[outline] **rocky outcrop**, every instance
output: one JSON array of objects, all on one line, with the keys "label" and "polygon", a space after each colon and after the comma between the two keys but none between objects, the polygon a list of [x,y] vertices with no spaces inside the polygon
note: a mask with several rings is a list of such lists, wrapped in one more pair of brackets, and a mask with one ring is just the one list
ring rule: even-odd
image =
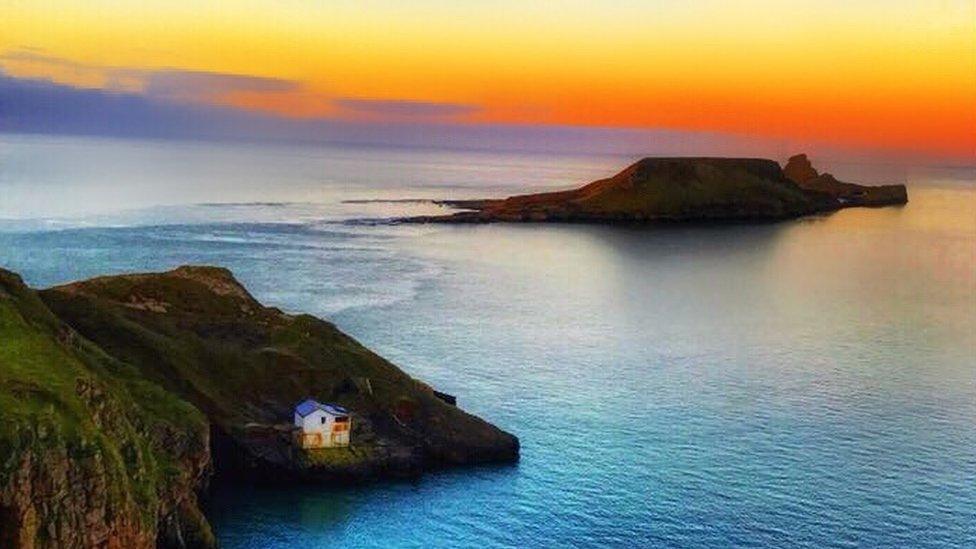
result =
[{"label": "rocky outcrop", "polygon": [[400,221],[411,222],[483,223],[488,222],[554,222],[633,223],[704,221],[757,221],[786,219],[853,206],[870,206],[906,203],[908,197],[903,185],[870,187],[838,182],[828,175],[821,176],[808,164],[800,163],[801,155],[784,170],[773,160],[741,158],[644,158],[615,175],[573,190],[514,196],[504,199],[439,201],[443,205],[465,210],[450,215],[407,218]]},{"label": "rocky outcrop", "polygon": [[806,154],[799,154],[790,158],[783,170],[784,175],[790,180],[798,185],[802,185],[811,180],[820,176],[817,170],[813,167]]},{"label": "rocky outcrop", "polygon": [[[34,293],[15,274],[0,270],[0,470],[0,547],[190,548],[215,546],[215,540],[197,498],[207,490],[212,475],[243,480],[358,482],[383,477],[415,476],[436,467],[489,462],[514,462],[519,456],[519,439],[443,401],[428,387],[362,346],[329,323],[307,315],[290,315],[260,304],[224,268],[184,267],[165,273],[103,277]],[[353,428],[351,448],[305,451],[291,445],[291,420],[294,403],[308,397],[340,403],[353,411]]]},{"label": "rocky outcrop", "polygon": [[790,158],[783,170],[786,177],[808,192],[825,194],[837,201],[839,207],[870,207],[905,204],[908,200],[906,186],[899,185],[866,186],[838,181],[834,176],[828,173],[819,174],[804,153]]},{"label": "rocky outcrop", "polygon": [[[261,305],[224,269],[209,267],[182,267],[166,273],[105,277],[46,290],[40,293],[47,305],[84,335],[112,354],[138,366],[142,375],[193,404],[211,420],[222,451],[216,455],[218,474],[238,476],[355,481],[385,476],[408,476],[441,466],[517,460],[519,447],[517,438],[439,399],[430,387],[415,380],[327,322],[308,315],[292,315]],[[289,431],[294,405],[308,397],[341,404],[353,412],[352,448],[308,452],[293,448]]]}]

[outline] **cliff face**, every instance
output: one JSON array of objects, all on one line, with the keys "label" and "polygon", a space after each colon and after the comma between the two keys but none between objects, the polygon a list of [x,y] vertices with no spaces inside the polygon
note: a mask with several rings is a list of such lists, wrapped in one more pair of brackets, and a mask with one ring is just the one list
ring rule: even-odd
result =
[{"label": "cliff face", "polygon": [[547,221],[598,222],[736,221],[785,219],[852,206],[898,204],[908,200],[903,186],[868,187],[838,182],[828,175],[820,176],[809,166],[793,162],[785,172],[774,160],[734,158],[644,158],[611,178],[600,180],[574,190],[515,196],[499,200],[442,201],[442,204],[467,210],[453,215],[411,218],[407,222],[542,222]]},{"label": "cliff face", "polygon": [[[52,310],[109,353],[138,366],[140,374],[198,407],[213,422],[218,473],[271,478],[327,479],[349,481],[379,476],[415,475],[433,467],[518,459],[518,439],[438,398],[432,389],[362,346],[329,323],[308,315],[291,315],[260,305],[224,268],[184,267],[166,273],[107,277],[46,290],[40,295]],[[352,448],[306,452],[294,449],[289,438],[294,404],[309,397],[343,405],[353,412]]]},{"label": "cliff face", "polygon": [[154,547],[158,542],[175,547],[209,547],[215,540],[197,505],[197,492],[207,484],[210,463],[208,436],[205,419],[193,408],[141,379],[128,364],[112,359],[56,318],[16,275],[0,269],[0,459],[0,547],[92,547],[129,548]]},{"label": "cliff face", "polygon": [[838,181],[834,176],[828,173],[819,174],[804,153],[790,158],[783,170],[785,176],[795,183],[801,188],[809,192],[825,194],[833,198],[839,203],[839,207],[852,207],[859,206],[870,207],[903,204],[907,203],[907,188],[903,185],[866,186]]},{"label": "cliff face", "polygon": [[[105,548],[210,547],[216,543],[197,499],[214,473],[251,481],[324,480],[350,483],[383,476],[410,476],[438,466],[517,460],[519,447],[517,438],[439,399],[433,390],[366,349],[325,321],[261,306],[224,268],[184,267],[166,273],[105,277],[37,292],[28,289],[14,273],[0,271],[0,548],[95,547]],[[352,447],[301,452],[290,443],[293,405],[307,397],[343,404],[353,412]]]}]

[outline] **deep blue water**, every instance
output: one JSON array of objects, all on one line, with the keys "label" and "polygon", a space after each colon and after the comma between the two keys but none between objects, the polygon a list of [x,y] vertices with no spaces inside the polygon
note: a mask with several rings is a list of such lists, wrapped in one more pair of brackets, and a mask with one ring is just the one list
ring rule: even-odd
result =
[{"label": "deep blue water", "polygon": [[409,372],[458,397],[461,406],[519,435],[524,450],[518,466],[442,471],[412,483],[381,483],[360,488],[246,489],[217,493],[213,520],[224,547],[578,546],[949,547],[976,546],[976,190],[973,179],[910,172],[910,204],[903,208],[848,210],[830,216],[759,226],[622,228],[557,225],[441,227],[348,223],[434,208],[423,204],[343,204],[343,199],[502,195],[520,188],[561,188],[615,171],[626,159],[603,157],[566,158],[437,151],[333,150],[190,144],[8,138],[0,162],[0,263],[40,286],[111,272],[164,269],[187,262],[227,265],[266,303],[325,316]]}]

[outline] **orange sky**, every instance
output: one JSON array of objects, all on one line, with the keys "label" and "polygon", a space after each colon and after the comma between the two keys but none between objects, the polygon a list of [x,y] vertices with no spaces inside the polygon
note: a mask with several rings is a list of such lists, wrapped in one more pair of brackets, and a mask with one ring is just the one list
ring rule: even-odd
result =
[{"label": "orange sky", "polygon": [[[318,116],[392,120],[426,118],[471,123],[492,122],[710,130],[858,148],[885,149],[964,159],[976,159],[976,4],[971,0],[676,1],[548,2],[419,0],[410,3],[375,0],[316,2],[309,0],[194,2],[43,1],[6,0],[0,20],[0,66],[12,76],[50,79],[73,85],[154,94],[168,100],[218,103],[300,117]],[[261,77],[267,81],[186,79],[175,71]],[[184,94],[173,90],[174,82],[189,86]]]}]

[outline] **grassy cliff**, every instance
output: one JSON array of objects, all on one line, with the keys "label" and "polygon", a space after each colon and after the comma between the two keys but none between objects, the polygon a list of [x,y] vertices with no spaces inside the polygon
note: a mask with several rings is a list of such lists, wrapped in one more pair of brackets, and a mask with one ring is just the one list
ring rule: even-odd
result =
[{"label": "grassy cliff", "polygon": [[68,546],[153,547],[157,540],[180,539],[189,546],[212,546],[212,535],[197,506],[196,493],[206,482],[209,464],[208,431],[205,419],[194,407],[144,380],[134,367],[109,356],[61,322],[15,274],[0,270],[0,445],[0,547],[63,547]]},{"label": "grassy cliff", "polygon": [[[436,397],[433,390],[353,340],[330,323],[308,315],[292,315],[261,305],[224,269],[209,267],[183,267],[166,273],[106,277],[45,290],[40,295],[57,314],[112,355],[137,366],[141,375],[198,407],[213,422],[222,451],[217,454],[218,470],[254,476],[260,474],[349,480],[382,475],[415,474],[431,467],[492,461],[512,461],[518,457],[518,439]],[[287,429],[296,403],[309,397],[346,406],[353,414],[352,450],[312,458],[289,445]]]},{"label": "grassy cliff", "polygon": [[[440,466],[517,460],[519,447],[517,438],[441,400],[430,387],[414,379],[324,321],[308,315],[291,315],[259,304],[226,270],[212,267],[184,267],[165,273],[105,277],[36,292],[26,287],[17,275],[0,269],[0,547],[210,547],[215,541],[197,500],[213,473],[249,480],[354,482],[385,476],[410,476]],[[353,417],[352,446],[342,449],[303,451],[291,445],[292,406],[308,397],[339,403],[350,409]]]}]

